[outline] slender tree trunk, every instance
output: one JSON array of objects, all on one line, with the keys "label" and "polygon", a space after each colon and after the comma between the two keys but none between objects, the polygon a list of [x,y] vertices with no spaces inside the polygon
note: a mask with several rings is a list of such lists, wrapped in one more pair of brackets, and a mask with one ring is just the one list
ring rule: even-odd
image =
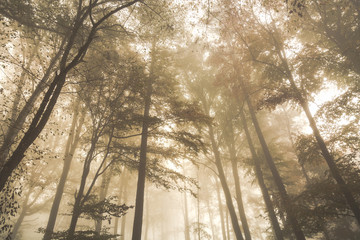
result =
[{"label": "slender tree trunk", "polygon": [[46,240],[50,240],[53,232],[60,204],[64,190],[65,185],[70,168],[73,157],[79,141],[82,127],[84,120],[85,115],[83,112],[78,122],[79,107],[79,103],[78,99],[75,105],[73,119],[68,138],[65,150],[64,159],[64,163],[62,172],[57,188],[55,196],[50,213],[47,225],[43,239]]},{"label": "slender tree trunk", "polygon": [[271,172],[273,176],[274,181],[279,191],[280,196],[288,217],[290,223],[294,233],[297,240],[305,240],[305,237],[296,218],[295,214],[292,207],[291,201],[288,195],[285,187],[275,164],[272,157],[266,142],[259,124],[253,107],[244,84],[243,80],[241,78],[240,82],[241,86],[250,114],[253,124],[259,140],[261,146],[266,160]]},{"label": "slender tree trunk", "polygon": [[240,117],[246,137],[251,154],[254,162],[255,173],[257,178],[257,180],[261,190],[266,207],[269,216],[273,231],[275,235],[277,240],[284,240],[283,235],[277,218],[275,212],[271,199],[266,186],[265,183],[262,172],[260,162],[256,153],[254,145],[252,141],[250,133],[248,128],[247,123],[245,116],[245,115],[242,109],[240,109]]},{"label": "slender tree trunk", "polygon": [[234,147],[235,141],[233,132],[233,128],[231,120],[229,120],[228,123],[229,130],[228,135],[229,133],[229,139],[227,140],[227,144],[229,149],[231,165],[232,165],[233,178],[234,178],[236,194],[236,199],[240,216],[241,221],[244,232],[245,239],[247,240],[251,240],[251,236],[248,224],[247,219],[244,208],[242,197],[241,187],[240,182],[238,170],[236,153],[235,146]]},{"label": "slender tree trunk", "polygon": [[[126,169],[124,168],[122,175],[123,179],[122,182],[123,186],[122,199],[122,203],[126,203],[127,199],[127,193],[128,181],[127,183],[128,178],[128,174]],[[125,236],[126,216],[128,215],[123,215],[121,221],[121,227],[120,238],[121,240],[125,240]],[[119,200],[120,202],[120,199]]]},{"label": "slender tree trunk", "polygon": [[183,194],[184,198],[184,221],[185,229],[184,227],[185,240],[190,240],[190,229],[189,220],[188,211],[187,194],[185,190]]},{"label": "slender tree trunk", "polygon": [[224,240],[228,239],[226,237],[225,220],[225,217],[224,217],[222,201],[220,192],[220,188],[218,184],[218,181],[216,181],[216,187],[218,203],[219,212],[220,216],[220,220],[222,233],[222,239]]},{"label": "slender tree trunk", "polygon": [[206,201],[208,213],[210,222],[212,237],[213,240],[215,239],[215,228],[214,226],[212,213],[209,201],[209,199],[206,200]]},{"label": "slender tree trunk", "polygon": [[[110,183],[111,177],[111,173],[105,171],[103,175],[102,174],[102,179],[100,192],[99,197],[99,201],[102,201],[106,198]],[[96,220],[95,227],[95,232],[100,236],[102,228],[102,220]]]},{"label": "slender tree trunk", "polygon": [[125,215],[122,217],[121,226],[120,240],[125,240],[126,228],[125,229],[126,225],[126,215]]},{"label": "slender tree trunk", "polygon": [[149,222],[149,200],[148,191],[148,187],[146,187],[145,190],[146,199],[145,206],[145,228],[144,239],[147,240],[148,238]]},{"label": "slender tree trunk", "polygon": [[[197,208],[197,239],[200,240],[201,240],[201,234],[200,217],[201,214],[200,209],[200,190],[198,187],[197,192],[197,196],[196,200]],[[197,179],[199,182],[199,167],[197,170]]]},{"label": "slender tree trunk", "polygon": [[150,69],[150,75],[147,80],[146,87],[145,105],[144,112],[144,118],[143,122],[141,140],[140,153],[140,157],[138,171],[138,179],[136,196],[135,209],[135,213],[133,227],[132,240],[141,240],[142,229],[143,217],[144,193],[145,185],[147,153],[148,135],[149,122],[151,102],[152,88],[153,80],[154,82],[153,70],[155,59],[154,60],[155,54],[155,45],[153,42],[152,51],[152,57]]},{"label": "slender tree trunk", "polygon": [[225,211],[226,215],[226,227],[227,239],[230,240],[231,240],[230,228],[229,219],[229,212],[227,211]]},{"label": "slender tree trunk", "polygon": [[[125,169],[126,171],[125,167],[124,167],[120,177],[120,187],[118,197],[118,204],[121,205],[123,201],[124,204],[126,202],[122,200],[125,198],[125,192],[124,194],[125,187],[127,183],[125,181],[125,174],[126,176]],[[114,230],[113,234],[116,235],[118,234],[119,216],[118,218],[117,216],[114,222]]]}]

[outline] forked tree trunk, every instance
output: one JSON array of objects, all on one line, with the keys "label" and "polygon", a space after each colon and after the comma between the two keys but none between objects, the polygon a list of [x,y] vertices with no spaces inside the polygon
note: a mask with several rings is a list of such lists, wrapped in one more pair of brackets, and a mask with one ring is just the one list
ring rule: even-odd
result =
[{"label": "forked tree trunk", "polygon": [[[210,141],[213,152],[215,159],[215,164],[217,168],[218,172],[218,176],[225,196],[226,202],[231,219],[232,224],[235,235],[237,240],[243,240],[243,238],[237,217],[233,203],[231,194],[226,179],[225,173],[222,164],[220,154],[215,138],[212,124],[208,124],[209,136]],[[207,101],[204,96],[200,96],[203,106],[205,114],[209,114],[210,110],[210,108],[208,105]]]},{"label": "forked tree trunk", "polygon": [[256,153],[254,145],[252,141],[250,133],[248,128],[247,123],[245,116],[245,115],[242,109],[240,109],[240,117],[246,137],[248,144],[252,157],[254,164],[255,172],[258,183],[261,190],[267,211],[274,234],[277,240],[282,240],[284,239],[275,211],[267,188],[264,180],[260,162]]},{"label": "forked tree trunk", "polygon": [[230,190],[226,181],[226,177],[223,168],[220,157],[220,153],[216,144],[214,135],[212,125],[209,125],[209,135],[211,142],[211,143],[215,158],[215,163],[218,171],[220,182],[222,186],[224,193],[231,220],[234,232],[237,240],[243,240],[243,238],[236,214],[231,195]]},{"label": "forked tree trunk", "polygon": [[68,239],[72,239],[75,233],[77,222],[81,214],[81,208],[82,206],[85,189],[85,185],[86,183],[87,177],[90,171],[91,162],[93,158],[93,155],[95,151],[95,143],[97,140],[92,139],[91,147],[90,148],[85,158],[82,175],[79,189],[76,194],[73,209],[73,211],[70,224],[68,231]]},{"label": "forked tree trunk", "polygon": [[253,107],[246,88],[244,83],[242,79],[240,79],[240,83],[243,94],[250,113],[251,118],[256,132],[261,146],[267,163],[272,174],[275,183],[278,189],[282,203],[284,206],[290,224],[297,240],[305,240],[305,237],[296,218],[291,202],[281,177],[274,162],[271,154],[264,137],[256,116],[255,111]]},{"label": "forked tree trunk", "polygon": [[73,119],[65,149],[63,170],[57,187],[56,192],[53,203],[51,209],[48,221],[43,240],[50,240],[53,232],[60,204],[64,190],[65,185],[70,168],[72,160],[80,138],[80,134],[84,120],[85,115],[83,112],[81,115],[80,120],[78,120],[79,108],[79,101],[77,101],[74,108],[74,112]]},{"label": "forked tree trunk", "polygon": [[242,197],[241,187],[240,182],[238,170],[236,153],[235,144],[234,146],[235,142],[233,131],[233,126],[231,120],[228,121],[228,125],[229,129],[228,132],[229,138],[226,142],[229,150],[230,158],[231,163],[232,167],[233,176],[235,184],[236,198],[240,218],[244,232],[245,239],[247,240],[251,240],[251,236],[248,224],[247,219],[244,208]]}]

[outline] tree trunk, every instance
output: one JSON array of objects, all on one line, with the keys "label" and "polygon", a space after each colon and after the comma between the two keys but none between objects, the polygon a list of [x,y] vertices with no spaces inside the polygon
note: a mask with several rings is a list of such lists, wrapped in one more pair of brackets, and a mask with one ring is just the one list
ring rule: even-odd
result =
[{"label": "tree trunk", "polygon": [[229,149],[231,165],[232,165],[233,178],[234,178],[236,194],[236,199],[240,216],[240,218],[244,232],[245,239],[247,240],[251,240],[251,236],[243,204],[242,195],[240,182],[238,170],[236,153],[235,146],[234,147],[235,141],[233,132],[233,128],[231,120],[229,120],[228,123],[229,130],[228,132],[229,136],[229,140],[225,140]]},{"label": "tree trunk", "polygon": [[126,228],[125,230],[126,224],[126,215],[125,215],[122,217],[121,226],[120,240],[125,240],[125,234],[126,232],[125,233]]},{"label": "tree trunk", "polygon": [[75,197],[75,201],[73,209],[73,212],[70,224],[68,231],[68,239],[72,239],[74,235],[76,226],[78,219],[81,214],[81,208],[83,200],[85,189],[85,185],[87,177],[90,171],[91,160],[92,160],[95,149],[95,140],[92,140],[91,146],[88,152],[84,162],[83,171],[82,175],[79,189]]},{"label": "tree trunk", "polygon": [[209,218],[210,222],[212,237],[213,240],[215,239],[215,228],[214,226],[212,213],[209,201],[209,199],[206,199],[206,202],[208,213]]},{"label": "tree trunk", "polygon": [[226,237],[225,220],[225,217],[224,217],[222,201],[220,192],[220,188],[218,184],[218,181],[216,181],[216,187],[218,203],[220,218],[222,233],[222,239],[224,240],[228,239]]},{"label": "tree trunk", "polygon": [[275,164],[272,157],[266,142],[259,124],[253,107],[250,99],[246,90],[244,82],[240,80],[241,87],[248,107],[253,124],[259,140],[261,146],[266,160],[271,172],[273,176],[274,181],[277,187],[288,218],[294,233],[297,240],[305,240],[305,237],[299,225],[292,207],[291,201],[288,195],[285,187]]},{"label": "tree trunk", "polygon": [[240,109],[240,117],[246,137],[249,147],[254,163],[255,172],[258,183],[261,190],[266,207],[272,227],[272,228],[277,240],[284,240],[278,220],[275,213],[273,205],[264,180],[261,168],[260,162],[256,153],[247,124],[246,118],[244,113],[242,109]]},{"label": "tree trunk", "polygon": [[140,157],[138,171],[138,179],[136,196],[135,209],[135,213],[133,227],[132,240],[141,240],[142,229],[143,217],[144,193],[145,186],[146,168],[146,161],[148,138],[149,119],[150,113],[152,89],[152,85],[154,80],[153,72],[155,51],[155,45],[153,42],[152,51],[152,57],[150,69],[150,74],[147,80],[146,87],[145,105],[144,112],[144,118],[143,122],[141,140],[140,153]]},{"label": "tree trunk", "polygon": [[[197,192],[197,196],[196,200],[197,208],[197,239],[200,240],[201,240],[201,233],[200,216],[201,212],[200,211],[200,190],[198,187]],[[197,170],[197,179],[199,182],[199,167]]]},{"label": "tree trunk", "polygon": [[[125,175],[126,175],[125,171],[125,167],[124,167],[120,177],[120,187],[118,197],[118,204],[121,205],[121,204],[126,202],[122,200],[125,198],[125,193],[124,193],[127,182],[126,184],[125,179]],[[116,217],[114,223],[114,230],[113,234],[116,235],[118,234],[118,231],[119,219],[120,218]]]},{"label": "tree trunk", "polygon": [[[127,171],[124,167],[123,174],[123,180],[122,182],[123,186],[122,199],[122,203],[126,203],[127,199],[127,192],[128,182],[127,184],[128,176]],[[125,234],[126,216],[128,215],[123,215],[121,221],[121,226],[120,239],[123,240],[125,239]],[[120,202],[120,199],[119,200]]]},{"label": "tree trunk", "polygon": [[23,209],[12,230],[11,237],[11,239],[15,239],[15,238],[22,223],[26,215],[27,208],[26,204],[23,208]]},{"label": "tree trunk", "polygon": [[47,225],[43,239],[46,240],[50,240],[53,232],[58,212],[63,193],[64,191],[65,185],[70,168],[72,160],[80,138],[80,135],[84,121],[85,114],[83,112],[78,122],[79,106],[79,101],[78,99],[75,105],[73,119],[68,138],[65,150],[64,159],[64,163],[62,172],[57,188],[55,196],[50,213]]},{"label": "tree trunk", "polygon": [[231,195],[230,190],[227,184],[225,175],[221,161],[220,157],[220,153],[216,144],[214,135],[212,125],[209,125],[209,135],[211,142],[211,143],[215,158],[215,163],[218,170],[219,177],[224,193],[227,205],[231,219],[233,227],[234,232],[237,240],[242,240],[243,238],[238,221],[232,199]]},{"label": "tree trunk", "polygon": [[187,195],[185,190],[183,194],[184,198],[184,221],[185,229],[184,227],[185,240],[190,240],[190,230],[189,219],[188,212]]},{"label": "tree trunk", "polygon": [[[105,200],[109,188],[111,177],[111,173],[105,171],[103,175],[102,174],[102,179],[100,192],[99,197],[99,201],[101,201]],[[101,234],[102,224],[102,220],[96,220],[95,227],[95,232],[99,235]]]},{"label": "tree trunk", "polygon": [[8,161],[4,165],[0,173],[0,191],[3,189],[8,179],[21,161],[24,157],[26,151],[38,136],[44,127],[47,122],[54,107],[63,85],[65,81],[66,74],[62,74],[55,77],[55,79],[50,86],[44,97],[42,102],[31,123],[29,128],[24,135],[19,144],[12,154]]},{"label": "tree trunk", "polygon": [[229,219],[229,212],[227,211],[225,211],[226,215],[226,226],[227,240],[231,240],[230,228]]}]

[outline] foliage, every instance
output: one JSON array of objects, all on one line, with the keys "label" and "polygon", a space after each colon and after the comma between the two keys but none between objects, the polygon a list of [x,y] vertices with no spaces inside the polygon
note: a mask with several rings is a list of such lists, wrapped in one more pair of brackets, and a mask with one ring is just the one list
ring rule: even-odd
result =
[{"label": "foliage", "polygon": [[113,196],[108,197],[101,201],[100,202],[97,195],[90,195],[86,201],[85,202],[81,209],[83,216],[84,217],[88,219],[99,220],[107,220],[110,224],[112,217],[121,217],[125,215],[129,209],[133,208],[133,206],[128,206],[125,204],[119,205],[112,202],[118,199],[117,198]]},{"label": "foliage", "polygon": [[[84,230],[82,231],[76,231],[72,239],[77,240],[106,240],[115,238],[119,236],[121,236],[116,234],[101,233],[100,235],[96,232],[92,230]],[[68,238],[67,236],[68,232],[66,231],[62,231],[53,233],[51,239],[54,240],[67,240]],[[38,231],[40,233],[45,233],[45,229],[43,228],[39,228]]]}]

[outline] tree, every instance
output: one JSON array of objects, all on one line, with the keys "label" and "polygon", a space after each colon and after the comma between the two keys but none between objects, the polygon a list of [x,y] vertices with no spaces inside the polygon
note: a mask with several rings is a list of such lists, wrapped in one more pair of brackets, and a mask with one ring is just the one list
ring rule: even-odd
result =
[{"label": "tree", "polygon": [[[24,157],[24,153],[38,136],[39,134],[45,126],[56,103],[65,82],[68,73],[83,60],[89,47],[99,30],[99,28],[106,20],[119,11],[135,4],[139,0],[135,0],[123,4],[114,8],[96,20],[97,16],[93,16],[94,11],[98,6],[103,7],[97,3],[99,1],[90,2],[90,4],[84,7],[81,0],[77,8],[77,13],[74,19],[72,27],[64,39],[64,52],[61,57],[59,65],[59,72],[55,74],[55,76],[46,92],[36,113],[30,125],[18,145],[1,170],[0,175],[0,191],[4,188],[5,184],[13,171],[19,164]],[[81,29],[85,24],[87,20],[90,24],[90,28],[83,42],[72,57],[70,54],[72,50],[76,47],[76,40]]]}]

